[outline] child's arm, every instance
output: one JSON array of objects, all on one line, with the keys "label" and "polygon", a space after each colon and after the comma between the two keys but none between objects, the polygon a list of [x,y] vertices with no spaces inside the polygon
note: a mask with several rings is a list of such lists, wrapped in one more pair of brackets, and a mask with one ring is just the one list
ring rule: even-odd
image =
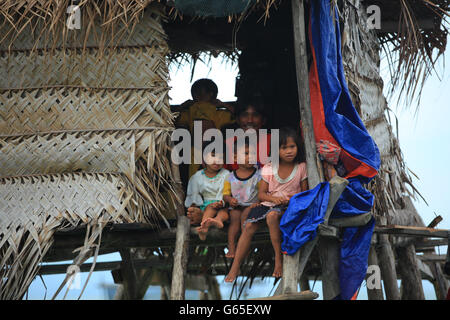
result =
[{"label": "child's arm", "polygon": [[300,186],[301,186],[301,190],[302,192],[308,190],[309,190],[308,180],[306,177],[305,179],[301,181]]},{"label": "child's arm", "polygon": [[267,182],[263,180],[261,180],[258,189],[258,198],[260,201],[264,201],[271,202],[277,205],[283,204],[284,200],[285,202],[287,200],[285,198],[272,196],[268,194],[268,186],[269,186]]},{"label": "child's arm", "polygon": [[232,197],[231,188],[231,184],[227,177],[224,182],[223,193],[223,198],[224,202],[228,203],[229,205],[234,207],[238,205],[238,201],[234,198]]}]

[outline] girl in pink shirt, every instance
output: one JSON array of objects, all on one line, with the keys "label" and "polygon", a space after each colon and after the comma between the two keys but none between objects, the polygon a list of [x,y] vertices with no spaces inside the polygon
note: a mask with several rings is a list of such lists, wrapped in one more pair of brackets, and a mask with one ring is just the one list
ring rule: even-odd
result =
[{"label": "girl in pink shirt", "polygon": [[288,128],[281,128],[279,134],[279,164],[268,163],[264,166],[261,173],[262,178],[258,190],[258,197],[261,202],[261,204],[250,211],[247,219],[244,225],[244,229],[239,239],[234,260],[229,273],[225,279],[226,282],[234,282],[239,272],[240,266],[245,257],[248,253],[253,235],[265,220],[268,226],[271,240],[275,255],[275,266],[272,276],[278,278],[282,276],[281,232],[279,226],[281,217],[288,205],[290,198],[294,195],[308,189],[306,166],[301,151],[298,139],[299,135],[294,129]]}]

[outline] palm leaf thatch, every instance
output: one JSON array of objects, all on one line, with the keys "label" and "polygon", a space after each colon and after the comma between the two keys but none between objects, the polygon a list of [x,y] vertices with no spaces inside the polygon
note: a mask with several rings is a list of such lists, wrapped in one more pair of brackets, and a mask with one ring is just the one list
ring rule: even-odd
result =
[{"label": "palm leaf thatch", "polygon": [[[173,186],[175,182],[169,157],[174,116],[169,109],[167,55],[169,51],[161,24],[164,15],[159,6],[149,6],[143,25],[133,32],[139,14],[150,1],[110,1],[104,2],[82,1],[84,27],[83,38],[67,35],[63,22],[68,1],[32,1],[27,4],[7,1],[0,5],[3,41],[10,40],[8,47],[1,45],[0,116],[0,248],[0,299],[20,299],[37,272],[40,263],[51,245],[54,232],[70,227],[87,226],[88,231],[83,247],[78,249],[74,264],[79,265],[98,251],[102,229],[107,223],[148,223],[158,227],[166,218],[168,209],[181,201]],[[69,273],[62,286],[71,278]],[[128,40],[122,38],[126,33]],[[95,19],[102,21],[94,24]],[[120,41],[121,47],[115,46]]]}]

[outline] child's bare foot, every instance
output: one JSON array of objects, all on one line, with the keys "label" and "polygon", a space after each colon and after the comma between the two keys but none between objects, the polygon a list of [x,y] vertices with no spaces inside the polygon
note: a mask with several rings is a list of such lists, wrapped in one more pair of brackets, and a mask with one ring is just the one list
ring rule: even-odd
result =
[{"label": "child's bare foot", "polygon": [[275,261],[275,263],[274,270],[272,276],[276,278],[278,278],[282,277],[282,272],[283,270],[282,263],[281,263],[277,261]]},{"label": "child's bare foot", "polygon": [[200,226],[201,227],[197,227],[196,230],[199,236],[199,239],[203,241],[207,240],[206,239],[207,234],[208,230],[207,228],[204,228]]},{"label": "child's bare foot", "polygon": [[189,207],[187,211],[187,216],[190,221],[191,224],[200,224],[202,219],[202,212],[200,208],[194,207]]},{"label": "child's bare foot", "polygon": [[225,256],[227,258],[233,259],[235,256],[235,251],[233,250],[229,250]]},{"label": "child's bare foot", "polygon": [[227,283],[233,283],[236,279],[239,274],[239,269],[237,272],[233,272],[231,269],[230,271],[226,277],[225,277],[224,281]]},{"label": "child's bare foot", "polygon": [[223,228],[223,222],[219,220],[211,218],[207,218],[206,220],[202,222],[201,226],[204,228],[215,227],[219,229]]}]

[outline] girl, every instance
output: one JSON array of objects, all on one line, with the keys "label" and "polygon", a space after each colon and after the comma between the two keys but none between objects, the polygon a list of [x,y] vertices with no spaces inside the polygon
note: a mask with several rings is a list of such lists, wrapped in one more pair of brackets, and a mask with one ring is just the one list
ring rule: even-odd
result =
[{"label": "girl", "polygon": [[279,134],[279,165],[269,163],[264,166],[261,173],[262,179],[258,191],[258,198],[262,201],[260,205],[252,209],[249,214],[244,226],[244,230],[238,242],[235,258],[229,273],[225,279],[226,282],[234,282],[239,272],[240,266],[248,252],[250,248],[251,240],[254,234],[262,224],[264,219],[267,223],[273,248],[275,253],[275,264],[272,276],[278,278],[282,276],[281,232],[279,228],[280,219],[286,208],[292,196],[308,189],[306,165],[303,161],[297,132],[290,128],[281,128]]},{"label": "girl", "polygon": [[192,220],[192,215],[196,210],[197,206],[203,214],[200,226],[196,228],[201,240],[205,240],[209,227],[214,226],[218,228],[223,228],[223,222],[228,220],[228,215],[227,210],[223,209],[224,204],[222,197],[224,181],[229,171],[223,168],[223,158],[221,154],[215,154],[211,152],[205,155],[205,168],[196,172],[189,180],[185,202],[185,206],[188,207],[188,218]]},{"label": "girl", "polygon": [[[258,191],[257,187],[261,179],[260,170],[257,169],[255,165],[250,164],[251,153],[255,153],[254,147],[246,140],[243,146],[238,146],[238,142],[235,140],[234,147],[235,152],[234,157],[235,163],[238,163],[238,168],[229,174],[225,180],[223,195],[223,200],[230,205],[230,223],[228,231],[228,252],[226,255],[227,258],[234,258],[236,247],[236,241],[238,234],[241,230],[241,226],[245,220],[251,208],[255,207],[258,203]],[[238,160],[238,154],[245,155],[241,164]]]}]

